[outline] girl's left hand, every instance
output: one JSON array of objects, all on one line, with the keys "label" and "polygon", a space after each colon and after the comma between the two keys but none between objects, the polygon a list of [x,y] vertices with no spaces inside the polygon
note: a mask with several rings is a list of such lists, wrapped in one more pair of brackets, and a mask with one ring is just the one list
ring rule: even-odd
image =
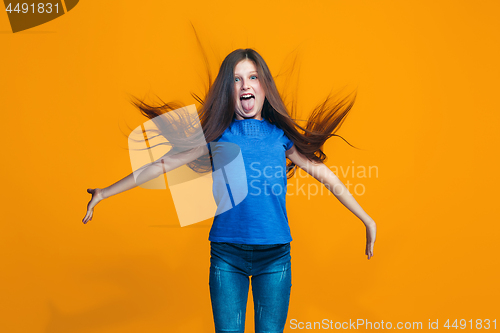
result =
[{"label": "girl's left hand", "polygon": [[376,237],[376,224],[373,220],[368,223],[365,223],[366,229],[366,246],[365,253],[368,257],[369,260],[373,256],[373,252],[374,244]]}]

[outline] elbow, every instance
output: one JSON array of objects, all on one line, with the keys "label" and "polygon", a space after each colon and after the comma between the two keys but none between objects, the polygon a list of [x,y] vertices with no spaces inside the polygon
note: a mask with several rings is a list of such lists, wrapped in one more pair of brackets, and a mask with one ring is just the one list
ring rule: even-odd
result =
[{"label": "elbow", "polygon": [[161,159],[157,164],[156,162],[156,167],[157,175],[160,176],[163,174],[165,174],[169,170],[167,161],[169,160],[165,159]]},{"label": "elbow", "polygon": [[170,157],[171,158],[163,158],[159,160],[154,163],[155,167],[155,170],[159,176],[175,169],[182,165],[183,163],[179,160],[174,159]]},{"label": "elbow", "polygon": [[333,172],[326,177],[325,178],[322,183],[327,187],[327,189],[331,191],[334,195],[336,195],[342,192],[345,186],[343,184],[339,179]]},{"label": "elbow", "polygon": [[150,165],[151,171],[149,171],[153,174],[154,178],[158,177],[167,172],[168,170],[167,171],[166,161],[162,162],[162,160],[159,160]]}]

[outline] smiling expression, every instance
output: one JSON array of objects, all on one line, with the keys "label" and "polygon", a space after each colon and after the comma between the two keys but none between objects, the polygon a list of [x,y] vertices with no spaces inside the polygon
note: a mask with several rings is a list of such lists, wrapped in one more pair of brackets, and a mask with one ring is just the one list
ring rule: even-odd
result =
[{"label": "smiling expression", "polygon": [[[237,120],[252,118],[262,120],[261,113],[265,98],[265,93],[259,82],[258,73],[254,63],[250,60],[246,59],[241,61],[235,66],[234,81],[234,95],[236,100],[235,111],[235,115]],[[246,100],[241,96],[253,96]],[[248,110],[244,107],[252,107]]]}]

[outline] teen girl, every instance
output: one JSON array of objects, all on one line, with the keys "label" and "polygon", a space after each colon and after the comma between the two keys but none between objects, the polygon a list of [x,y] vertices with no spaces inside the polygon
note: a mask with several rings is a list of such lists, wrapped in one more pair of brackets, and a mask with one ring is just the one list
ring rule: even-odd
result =
[{"label": "teen girl", "polygon": [[[211,250],[209,284],[215,328],[215,332],[244,332],[246,308],[250,277],[254,301],[255,321],[255,332],[283,332],[287,317],[291,286],[291,268],[290,243],[292,239],[289,228],[285,204],[287,176],[293,175],[296,166],[300,167],[327,187],[337,199],[362,221],[366,228],[366,244],[365,253],[369,260],[373,255],[373,249],[376,236],[376,225],[372,218],[364,211],[339,179],[323,162],[327,156],[320,150],[324,143],[339,127],[353,104],[340,103],[330,107],[325,103],[313,111],[306,126],[302,127],[290,116],[275,85],[273,78],[263,58],[254,49],[239,49],[230,53],[224,60],[215,81],[211,83],[199,113],[200,121],[207,144],[174,154],[167,154],[145,168],[136,181],[133,173],[119,181],[105,188],[87,189],[92,194],[83,223],[92,220],[94,207],[104,199],[130,189],[185,164],[201,166],[203,158],[208,156],[213,171],[223,166],[224,156],[224,143],[237,144],[244,161],[247,195],[242,201],[234,205],[238,189],[231,186],[231,181],[213,173],[214,198],[219,207],[230,201],[234,207],[215,216],[209,235]],[[174,108],[168,104],[156,108],[143,103],[137,105],[143,114],[152,119]]]}]

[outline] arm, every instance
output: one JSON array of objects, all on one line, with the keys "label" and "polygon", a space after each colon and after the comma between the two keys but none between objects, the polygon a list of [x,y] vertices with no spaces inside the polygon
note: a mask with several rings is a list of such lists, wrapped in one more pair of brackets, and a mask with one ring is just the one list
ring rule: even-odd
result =
[{"label": "arm", "polygon": [[365,252],[369,260],[373,253],[373,243],[375,242],[376,232],[376,224],[372,218],[366,213],[345,186],[338,178],[325,164],[311,161],[298,151],[295,146],[286,151],[286,155],[292,162],[312,176],[324,185],[328,190],[334,194],[339,201],[363,222],[367,230],[367,246]]},{"label": "arm", "polygon": [[87,213],[82,221],[84,224],[91,220],[93,216],[93,210],[96,204],[104,199],[131,189],[146,182],[156,178],[162,174],[175,169],[200,157],[209,152],[206,144],[186,151],[177,153],[171,150],[157,160],[140,168],[117,182],[103,189],[98,188],[86,190],[93,195],[87,207]]}]

